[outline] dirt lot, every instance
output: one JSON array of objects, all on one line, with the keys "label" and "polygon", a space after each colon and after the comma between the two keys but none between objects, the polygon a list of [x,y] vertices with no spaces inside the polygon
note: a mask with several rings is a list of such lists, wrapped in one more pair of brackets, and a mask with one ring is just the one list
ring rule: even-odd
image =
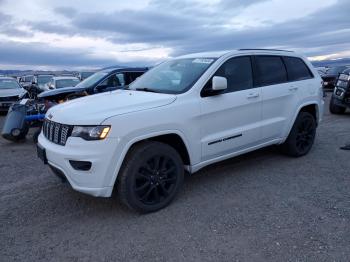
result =
[{"label": "dirt lot", "polygon": [[[131,212],[120,205],[117,199],[94,198],[74,191],[65,184],[61,183],[36,157],[34,144],[30,140],[16,145],[0,138],[0,261],[350,261],[350,151],[339,150],[339,146],[350,140],[350,114],[339,116],[330,115],[327,108],[324,121],[319,128],[316,142],[310,154],[303,158],[295,159],[280,155],[274,147],[249,154],[211,166],[186,179],[184,189],[172,205],[157,213],[142,215]],[[0,119],[0,128],[4,120],[3,115]]]}]

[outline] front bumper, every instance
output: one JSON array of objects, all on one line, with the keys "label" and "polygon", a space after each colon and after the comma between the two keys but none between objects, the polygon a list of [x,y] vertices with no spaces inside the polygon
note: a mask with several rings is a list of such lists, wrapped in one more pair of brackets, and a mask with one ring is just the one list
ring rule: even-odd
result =
[{"label": "front bumper", "polygon": [[[86,141],[80,138],[73,137],[69,137],[65,146],[55,144],[46,139],[42,133],[39,135],[38,142],[39,146],[45,149],[48,164],[55,172],[66,178],[74,190],[98,197],[107,197],[111,196],[113,189],[113,184],[109,181],[113,181],[112,177],[114,176],[113,171],[117,162],[116,158],[114,162],[116,147],[117,149],[118,140],[113,138],[107,138],[103,140],[93,141]],[[86,161],[91,162],[91,167],[88,171],[77,170],[71,165],[70,160],[77,161]]]},{"label": "front bumper", "polygon": [[344,98],[340,98],[336,96],[333,95],[333,103],[338,106],[343,107],[350,107],[350,101],[349,97],[346,101]]}]

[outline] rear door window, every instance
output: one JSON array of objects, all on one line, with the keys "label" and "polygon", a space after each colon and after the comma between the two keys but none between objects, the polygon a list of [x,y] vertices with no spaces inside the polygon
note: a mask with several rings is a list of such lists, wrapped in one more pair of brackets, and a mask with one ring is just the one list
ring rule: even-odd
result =
[{"label": "rear door window", "polygon": [[260,56],[255,56],[256,70],[256,77],[257,85],[260,86],[272,85],[287,82],[287,72],[284,64],[281,57],[279,56],[266,56],[262,55]]},{"label": "rear door window", "polygon": [[295,57],[283,57],[287,70],[288,74],[288,77],[290,81],[295,81],[313,78],[313,76],[309,69],[302,59]]}]

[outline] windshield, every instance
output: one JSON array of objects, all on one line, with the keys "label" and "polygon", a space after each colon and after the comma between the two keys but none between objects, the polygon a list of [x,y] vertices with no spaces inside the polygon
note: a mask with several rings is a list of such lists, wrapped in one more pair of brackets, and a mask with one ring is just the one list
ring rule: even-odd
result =
[{"label": "windshield", "polygon": [[33,80],[33,76],[25,76],[24,79],[25,82],[32,82]]},{"label": "windshield", "polygon": [[330,68],[327,72],[327,74],[332,75],[338,75],[336,74],[340,73],[348,67],[342,66],[337,66],[339,67],[334,67]]},{"label": "windshield", "polygon": [[107,72],[97,72],[95,73],[78,84],[77,87],[82,88],[87,88],[91,87],[96,84],[108,74]]},{"label": "windshield", "polygon": [[93,72],[81,72],[81,78],[85,79],[86,78],[87,78],[93,74],[95,73]]},{"label": "windshield", "polygon": [[20,87],[16,81],[15,80],[7,79],[0,79],[0,89],[15,89],[20,88]]},{"label": "windshield", "polygon": [[165,62],[155,67],[143,75],[133,83],[130,85],[130,89],[135,90],[139,90],[163,93],[176,94],[184,93],[185,91],[189,90],[192,86],[199,78],[209,67],[216,59],[210,58],[186,58],[180,59],[172,60]]},{"label": "windshield", "polygon": [[349,68],[345,70],[344,69],[343,73],[348,74],[350,74],[350,68]]},{"label": "windshield", "polygon": [[77,79],[64,79],[60,80],[56,80],[56,88],[72,87],[76,86],[79,82],[79,80]]},{"label": "windshield", "polygon": [[45,84],[51,81],[52,77],[53,76],[38,76],[37,79],[38,84]]}]

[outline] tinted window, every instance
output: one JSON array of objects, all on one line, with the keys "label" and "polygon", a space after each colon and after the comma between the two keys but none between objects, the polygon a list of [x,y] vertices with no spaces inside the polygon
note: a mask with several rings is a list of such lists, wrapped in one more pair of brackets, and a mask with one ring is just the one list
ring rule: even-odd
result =
[{"label": "tinted window", "polygon": [[227,87],[228,87],[226,92],[231,92],[249,89],[253,87],[253,79],[252,72],[251,61],[250,57],[247,56],[243,57],[239,57],[233,58],[225,62],[218,70],[215,74],[215,76],[219,76],[226,77],[227,81]]},{"label": "tinted window", "polygon": [[287,69],[288,75],[288,77],[290,81],[294,81],[312,78],[313,77],[310,71],[302,59],[293,57],[285,57],[283,58]]},{"label": "tinted window", "polygon": [[121,84],[118,76],[121,74],[114,74],[112,75],[106,79],[101,83],[99,84],[100,88],[101,86],[104,87],[116,87],[121,86]]},{"label": "tinted window", "polygon": [[79,82],[79,80],[77,79],[63,79],[59,80],[56,80],[56,88],[72,87],[76,86]]},{"label": "tinted window", "polygon": [[102,71],[95,73],[78,84],[77,87],[82,88],[88,88],[93,86],[103,79],[105,77],[108,75],[108,72]]},{"label": "tinted window", "polygon": [[286,82],[287,80],[287,73],[283,62],[280,56],[256,56],[255,61],[256,61],[257,73],[257,79],[258,85],[262,86],[267,85],[271,85]]},{"label": "tinted window", "polygon": [[129,85],[131,83],[143,74],[145,72],[125,72],[124,75],[125,85]]}]

